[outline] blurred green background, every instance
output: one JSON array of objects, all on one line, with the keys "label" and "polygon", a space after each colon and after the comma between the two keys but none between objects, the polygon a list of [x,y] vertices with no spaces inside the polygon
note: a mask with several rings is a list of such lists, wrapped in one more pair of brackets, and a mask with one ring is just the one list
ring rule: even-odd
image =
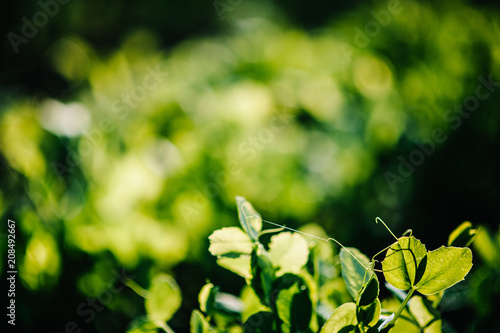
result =
[{"label": "blurred green background", "polygon": [[[154,273],[163,271],[173,275],[183,291],[183,307],[168,324],[177,332],[187,332],[191,310],[197,307],[197,294],[208,278],[228,293],[238,294],[245,282],[218,266],[208,252],[207,236],[218,227],[238,225],[234,196],[243,194],[266,219],[296,228],[310,222],[318,223],[334,238],[371,256],[393,242],[388,232],[374,221],[378,215],[399,235],[410,227],[430,250],[446,243],[448,234],[465,219],[482,228],[473,246],[475,267],[466,280],[451,290],[441,303],[446,332],[494,332],[500,325],[495,315],[500,299],[500,5],[483,1],[353,1],[349,3],[233,0],[172,2],[142,1],[46,1],[3,4],[1,25],[3,34],[0,58],[0,212],[4,226],[9,218],[17,222],[17,327],[24,332],[63,332],[67,321],[75,321],[84,332],[123,332],[133,318],[145,313],[140,299],[129,289],[113,293],[92,319],[79,313],[80,305],[109,291],[123,272],[145,287]],[[2,227],[2,294],[6,289],[6,228]]]}]

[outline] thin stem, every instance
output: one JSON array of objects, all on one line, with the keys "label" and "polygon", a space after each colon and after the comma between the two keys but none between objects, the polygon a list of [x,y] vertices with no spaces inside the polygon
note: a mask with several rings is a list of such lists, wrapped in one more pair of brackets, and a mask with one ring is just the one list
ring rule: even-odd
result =
[{"label": "thin stem", "polygon": [[404,300],[401,304],[396,313],[394,318],[393,319],[391,324],[394,325],[397,319],[400,315],[406,306],[406,305],[412,296],[416,289],[412,288],[413,289],[410,289],[405,299]]},{"label": "thin stem", "polygon": [[328,241],[331,240],[338,244],[340,246],[350,254],[361,266],[365,268],[365,270],[370,270],[371,268],[366,267],[355,255],[340,243],[340,242],[333,238],[328,238],[327,242]]},{"label": "thin stem", "polygon": [[130,279],[126,279],[125,281],[125,285],[126,285],[129,287],[140,296],[144,298],[147,298],[148,296],[148,291],[143,288],[140,286],[134,281]]},{"label": "thin stem", "polygon": [[396,240],[398,240],[398,239],[390,229],[381,218],[377,217],[376,217],[375,221],[376,221],[377,224],[379,220]]}]

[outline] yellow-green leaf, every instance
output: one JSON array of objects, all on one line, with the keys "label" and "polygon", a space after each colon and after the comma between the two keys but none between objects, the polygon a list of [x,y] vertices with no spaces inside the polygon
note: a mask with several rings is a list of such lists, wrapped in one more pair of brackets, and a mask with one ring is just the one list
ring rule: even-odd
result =
[{"label": "yellow-green leaf", "polygon": [[208,321],[204,316],[202,313],[197,310],[194,310],[191,315],[190,322],[190,332],[193,333],[206,333],[210,331],[210,326]]},{"label": "yellow-green leaf", "polygon": [[169,275],[161,273],[157,275],[153,278],[152,283],[148,291],[148,296],[145,301],[145,306],[148,317],[153,323],[168,321],[177,310],[180,307],[182,299],[180,290],[174,279]]},{"label": "yellow-green leaf", "polygon": [[238,211],[238,216],[241,224],[243,228],[250,238],[254,241],[258,241],[259,233],[262,228],[262,221],[261,216],[245,198],[241,196],[236,196],[236,200]]},{"label": "yellow-green leaf", "polygon": [[286,273],[291,273],[298,274],[301,270],[303,266],[307,263],[309,255],[309,248],[305,239],[301,236],[299,234],[287,232],[283,232],[272,237],[269,245],[269,249],[268,253],[274,268],[276,269],[276,276],[278,277]]},{"label": "yellow-green leaf", "polygon": [[420,296],[413,296],[409,302],[409,310],[420,326],[422,328],[426,327],[423,332],[428,333],[441,333],[441,321],[439,317],[439,313],[432,306],[431,302],[426,300]]},{"label": "yellow-green leaf", "polygon": [[[372,270],[367,270],[363,266],[370,267],[370,260],[356,248],[347,248],[349,251],[342,249],[339,254],[341,262],[342,274],[348,290],[354,300],[357,300],[359,292],[363,287],[371,278],[373,274]],[[358,261],[359,260],[364,265],[361,265]]]},{"label": "yellow-green leaf", "polygon": [[443,246],[427,254],[427,265],[422,277],[416,286],[418,291],[425,295],[435,294],[450,287],[464,279],[472,267],[472,253],[469,248],[447,247]]},{"label": "yellow-green leaf", "polygon": [[217,256],[223,256],[239,254],[250,254],[252,250],[253,244],[251,240],[240,228],[234,227],[226,227],[221,229],[214,231],[209,237],[210,244],[209,251],[212,255]]},{"label": "yellow-green leaf", "polygon": [[450,235],[448,239],[448,246],[466,247],[470,245],[474,239],[476,235],[477,230],[473,228],[470,222],[466,221],[456,228]]},{"label": "yellow-green leaf", "polygon": [[350,332],[349,328],[354,329],[357,324],[356,313],[356,303],[350,302],[342,305],[335,310],[332,315],[325,323],[321,329],[320,333],[335,333],[342,331]]},{"label": "yellow-green leaf", "polygon": [[251,267],[251,255],[241,255],[233,258],[229,257],[220,257],[217,261],[218,265],[227,269],[248,280],[252,278]]},{"label": "yellow-green leaf", "polygon": [[427,252],[425,247],[419,240],[412,236],[408,237],[401,237],[387,250],[385,259],[382,263],[383,272],[386,279],[390,284],[399,289],[404,290],[408,290],[415,285],[417,278],[417,269],[423,258],[425,257]]}]

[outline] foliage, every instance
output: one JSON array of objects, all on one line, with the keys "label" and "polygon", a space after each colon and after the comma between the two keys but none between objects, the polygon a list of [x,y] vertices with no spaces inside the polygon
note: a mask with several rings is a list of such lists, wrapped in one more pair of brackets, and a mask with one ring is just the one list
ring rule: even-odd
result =
[{"label": "foliage", "polygon": [[[330,234],[371,254],[387,244],[372,219],[377,213],[390,220],[394,231],[410,224],[432,250],[463,216],[491,227],[481,229],[474,244],[480,256],[466,283],[450,287],[439,306],[449,323],[466,331],[478,326],[485,332],[500,331],[495,309],[500,291],[497,255],[499,165],[497,155],[500,131],[499,94],[497,86],[479,89],[489,95],[472,114],[454,107],[471,101],[480,77],[500,81],[498,25],[498,9],[448,1],[440,2],[400,1],[402,10],[363,43],[362,31],[384,16],[388,5],[399,1],[378,1],[337,11],[321,10],[333,20],[312,31],[287,19],[286,2],[271,5],[267,1],[243,2],[225,20],[221,30],[200,29],[196,37],[166,46],[164,36],[183,29],[194,11],[155,11],[155,18],[179,29],[156,29],[144,4],[138,12],[146,24],[139,27],[98,14],[91,20],[83,19],[81,10],[99,13],[124,13],[119,1],[108,5],[73,2],[60,11],[16,57],[16,67],[5,61],[0,92],[0,214],[18,222],[19,304],[25,320],[18,322],[22,331],[61,331],[66,321],[85,321],[75,311],[83,300],[104,294],[115,279],[111,271],[125,269],[143,286],[152,285],[157,272],[168,272],[183,288],[182,306],[168,322],[177,332],[188,329],[189,315],[206,278],[220,287],[208,323],[219,328],[230,324],[238,306],[227,293],[238,294],[240,285],[223,285],[232,271],[248,283],[241,293],[241,321],[256,320],[255,313],[272,314],[264,295],[271,286],[264,279],[270,269],[277,279],[313,271],[317,290],[310,290],[314,314],[319,312],[318,329],[341,304],[355,301],[343,277],[342,264],[351,255],[332,251],[329,244],[286,232],[266,236],[256,217],[232,231],[214,235],[234,244],[216,244],[217,260],[210,257],[207,238],[214,230],[232,225],[234,195],[243,191],[266,218],[295,226],[309,220],[321,225],[306,225],[323,238]],[[131,319],[145,311],[140,298],[127,291],[114,296],[82,331],[122,332]],[[398,173],[400,158],[406,158],[424,152],[426,160],[391,191],[383,175],[387,171]],[[40,8],[35,0],[29,12],[23,4],[10,17],[9,29],[20,32],[24,16],[30,19]],[[78,25],[86,32],[91,21],[97,34],[113,36],[108,42],[70,31]],[[383,297],[380,307],[397,312],[399,301]],[[447,139],[443,144],[429,141],[439,128]],[[118,24],[112,34],[96,21]],[[256,232],[263,247],[254,251]],[[212,7],[199,9],[217,18]],[[57,32],[51,22],[59,22],[64,31]],[[468,246],[459,238],[451,246]],[[458,232],[468,237],[471,225]],[[231,299],[232,308],[219,309]],[[214,269],[216,263],[230,270]],[[309,9],[323,7],[303,3]],[[381,291],[385,283],[378,273]],[[197,314],[192,322],[203,322]],[[9,82],[14,76],[21,85]]]},{"label": "foliage", "polygon": [[[194,310],[191,316],[191,333],[218,332],[318,332],[322,333],[351,332],[406,332],[414,330],[428,333],[441,331],[441,318],[437,309],[444,291],[464,279],[472,267],[472,251],[466,247],[443,246],[433,251],[428,251],[420,241],[411,235],[397,238],[395,242],[379,253],[386,252],[381,271],[375,268],[375,256],[370,260],[356,248],[342,248],[338,256],[341,263],[341,275],[352,301],[341,304],[328,316],[324,309],[329,307],[320,297],[331,276],[325,276],[320,268],[328,262],[327,251],[321,251],[321,246],[330,246],[314,241],[308,243],[301,234],[275,229],[267,247],[261,242],[263,220],[251,204],[242,197],[236,197],[238,215],[243,231],[235,227],[215,230],[210,237],[210,252],[217,258],[220,265],[245,278],[247,285],[258,299],[258,307],[249,304],[249,299],[226,297],[211,283],[207,283],[199,293],[200,311]],[[174,292],[175,284],[170,277],[162,275],[154,279],[145,302],[149,321],[141,322],[146,333],[152,323],[168,332],[172,332],[166,323],[178,305],[178,296]],[[384,310],[379,298],[380,288],[379,278],[376,272],[381,272],[387,282],[405,294],[396,313]],[[453,244],[460,241],[469,244],[477,232],[467,221],[450,234],[448,243]],[[242,315],[242,307],[255,307],[254,311]],[[138,326],[134,323],[129,332],[136,332]]]}]

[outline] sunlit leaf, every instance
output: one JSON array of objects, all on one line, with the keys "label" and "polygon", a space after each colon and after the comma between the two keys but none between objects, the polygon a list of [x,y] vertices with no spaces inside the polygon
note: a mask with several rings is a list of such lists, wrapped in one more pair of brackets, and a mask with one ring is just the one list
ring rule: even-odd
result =
[{"label": "sunlit leaf", "polygon": [[329,333],[346,332],[350,332],[357,325],[356,312],[356,304],[351,302],[345,303],[336,309],[330,318],[326,322],[321,329],[320,333]]},{"label": "sunlit leaf", "polygon": [[226,256],[232,254],[250,254],[252,250],[253,244],[251,240],[240,228],[234,227],[227,227],[214,231],[209,237],[210,245],[209,250],[212,255],[217,256]]},{"label": "sunlit leaf", "polygon": [[[368,258],[358,250],[355,248],[347,248],[352,253],[350,253],[344,249],[340,250],[340,255],[342,270],[342,275],[344,279],[349,292],[353,298],[353,299],[357,300],[358,294],[363,287],[371,278],[373,274],[372,270],[368,270],[362,266],[370,267],[370,262]],[[360,264],[353,256],[354,255],[363,265]]]},{"label": "sunlit leaf", "polygon": [[425,246],[417,239],[412,236],[410,237],[400,237],[397,242],[393,243],[386,253],[386,257],[382,263],[382,266],[386,280],[395,287],[402,290],[407,290],[414,286],[417,276],[417,269],[422,260],[426,255],[427,252]]},{"label": "sunlit leaf", "polygon": [[286,273],[293,273],[298,274],[302,268],[307,262],[309,255],[309,248],[305,239],[297,233],[284,232],[272,237],[269,246],[269,255],[273,265],[277,270],[275,275],[280,276]]},{"label": "sunlit leaf", "polygon": [[425,295],[434,294],[446,289],[463,280],[472,267],[472,251],[468,248],[446,247],[443,246],[427,254],[427,265],[424,274],[416,286],[418,291]]},{"label": "sunlit leaf", "polygon": [[158,274],[153,279],[150,287],[148,291],[148,296],[145,301],[145,306],[148,317],[152,322],[163,322],[168,321],[181,305],[181,292],[176,282],[170,275],[164,274]]},{"label": "sunlit leaf", "polygon": [[261,216],[245,198],[241,196],[237,196],[236,200],[238,211],[238,216],[241,224],[243,228],[249,237],[254,241],[258,241],[259,233],[262,228],[262,221]]},{"label": "sunlit leaf", "polygon": [[216,260],[218,265],[227,269],[248,280],[252,278],[251,267],[251,255],[241,255],[233,258],[229,257],[221,257]]}]

